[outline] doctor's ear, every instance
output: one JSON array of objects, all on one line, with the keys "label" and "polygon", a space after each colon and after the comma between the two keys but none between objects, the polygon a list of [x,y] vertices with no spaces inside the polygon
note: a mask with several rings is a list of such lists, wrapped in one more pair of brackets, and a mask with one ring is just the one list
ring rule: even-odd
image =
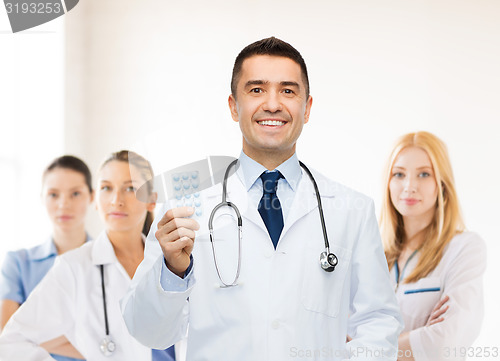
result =
[{"label": "doctor's ear", "polygon": [[235,122],[239,122],[239,118],[237,102],[233,94],[230,94],[228,99],[228,103],[232,117]]},{"label": "doctor's ear", "polygon": [[312,96],[309,96],[306,103],[306,107],[304,117],[304,124],[308,122],[309,120],[310,113],[312,105],[313,100]]}]

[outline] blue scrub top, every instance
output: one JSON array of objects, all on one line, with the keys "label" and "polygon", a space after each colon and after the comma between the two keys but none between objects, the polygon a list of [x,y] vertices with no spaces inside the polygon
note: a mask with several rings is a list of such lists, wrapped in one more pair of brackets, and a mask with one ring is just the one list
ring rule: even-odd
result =
[{"label": "blue scrub top", "polygon": [[[1,269],[0,278],[0,299],[6,299],[14,301],[20,304],[24,303],[29,295],[51,268],[57,255],[57,249],[51,237],[42,244],[29,249],[21,249],[16,251],[8,252]],[[80,360],[57,355],[51,355],[56,361],[75,361]],[[90,239],[87,234],[87,241]]]}]

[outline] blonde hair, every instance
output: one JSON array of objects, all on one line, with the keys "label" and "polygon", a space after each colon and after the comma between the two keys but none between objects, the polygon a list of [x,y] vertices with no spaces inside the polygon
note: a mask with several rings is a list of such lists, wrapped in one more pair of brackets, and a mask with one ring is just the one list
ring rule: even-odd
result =
[{"label": "blonde hair", "polygon": [[404,135],[397,140],[386,166],[384,185],[384,194],[380,222],[381,233],[389,269],[394,266],[403,248],[405,237],[403,218],[393,205],[391,199],[389,185],[392,175],[392,169],[395,161],[401,151],[408,147],[418,147],[424,150],[429,157],[434,171],[438,193],[435,215],[432,221],[423,231],[425,239],[420,248],[420,256],[417,264],[412,273],[405,277],[404,283],[412,283],[426,276],[439,264],[446,246],[457,233],[463,232],[465,228],[461,214],[455,187],[453,173],[446,146],[439,138],[428,132],[417,132]]}]

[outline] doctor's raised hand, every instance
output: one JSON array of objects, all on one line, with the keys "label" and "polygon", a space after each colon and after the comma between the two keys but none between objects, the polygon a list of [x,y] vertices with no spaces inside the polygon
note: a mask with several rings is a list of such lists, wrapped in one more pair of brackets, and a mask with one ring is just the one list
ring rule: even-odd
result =
[{"label": "doctor's raised hand", "polygon": [[433,361],[448,360],[463,360],[465,355],[461,355],[456,350],[467,349],[479,334],[483,317],[483,293],[482,282],[486,261],[486,248],[484,242],[476,233],[466,232],[461,215],[451,165],[445,144],[433,134],[426,132],[405,134],[397,140],[387,165],[384,198],[380,223],[386,256],[390,271],[390,275],[406,326],[399,338],[399,360]]},{"label": "doctor's raised hand", "polygon": [[182,278],[189,266],[191,253],[193,249],[195,237],[195,231],[199,230],[200,226],[196,220],[187,218],[193,214],[195,210],[191,207],[178,207],[167,211],[158,223],[155,236],[159,243],[163,252],[165,258],[166,266],[175,274]]}]

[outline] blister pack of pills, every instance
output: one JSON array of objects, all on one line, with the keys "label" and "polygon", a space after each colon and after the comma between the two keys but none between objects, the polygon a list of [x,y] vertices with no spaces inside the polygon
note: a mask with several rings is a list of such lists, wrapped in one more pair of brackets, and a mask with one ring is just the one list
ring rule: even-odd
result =
[{"label": "blister pack of pills", "polygon": [[178,173],[171,174],[171,182],[172,182],[175,200],[175,206],[180,207],[184,206],[195,207],[195,216],[200,217],[203,215],[202,198],[199,191],[200,187],[200,175],[198,170],[195,171]]},{"label": "blister pack of pills", "polygon": [[[140,200],[147,202],[149,189],[153,189],[158,194],[157,203],[169,202],[171,207],[191,206],[195,208],[195,212],[192,217],[203,222],[210,216],[211,209],[204,208],[202,191],[215,185],[223,182],[225,172],[230,163],[237,158],[226,156],[210,156],[205,159],[190,163],[159,174],[156,177],[140,187],[136,194]],[[236,171],[237,167],[232,167],[229,176]]]}]

